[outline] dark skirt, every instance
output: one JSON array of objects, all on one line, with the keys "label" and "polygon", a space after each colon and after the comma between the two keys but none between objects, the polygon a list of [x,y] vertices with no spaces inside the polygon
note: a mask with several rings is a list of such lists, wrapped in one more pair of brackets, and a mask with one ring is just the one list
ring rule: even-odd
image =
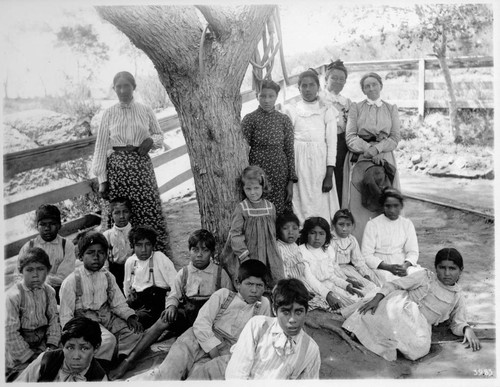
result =
[{"label": "dark skirt", "polygon": [[128,197],[132,204],[130,222],[132,226],[147,225],[154,228],[158,234],[158,238],[155,250],[159,250],[169,257],[170,253],[168,243],[168,233],[165,219],[162,210],[162,205],[153,166],[149,155],[141,156],[136,152],[114,152],[107,158],[107,173],[109,185],[109,198],[111,200],[117,197]]}]

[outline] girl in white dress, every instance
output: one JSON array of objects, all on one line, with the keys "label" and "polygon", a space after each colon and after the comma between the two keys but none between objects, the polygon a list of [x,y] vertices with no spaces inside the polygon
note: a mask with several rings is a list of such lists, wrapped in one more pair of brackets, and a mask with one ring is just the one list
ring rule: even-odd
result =
[{"label": "girl in white dress", "polygon": [[[340,307],[344,307],[355,303],[364,294],[359,290],[363,287],[355,280],[346,276],[340,268],[335,259],[335,250],[330,246],[331,234],[329,223],[323,218],[319,217],[311,217],[304,222],[304,226],[301,233],[299,249],[305,262],[307,262],[310,268],[312,273],[321,284],[332,291],[333,295],[340,300]],[[315,298],[310,303],[311,309],[319,308],[330,310],[328,303],[323,300],[321,303],[315,303]]]},{"label": "girl in white dress", "polygon": [[285,106],[285,113],[290,117],[294,127],[295,168],[298,180],[293,186],[293,205],[294,211],[302,224],[307,217],[316,216],[322,216],[331,220],[334,214],[339,208],[339,204],[335,186],[334,169],[336,163],[337,141],[337,121],[338,111],[332,106],[317,98],[320,86],[318,75],[313,68],[299,74],[298,85],[302,99],[294,106]]},{"label": "girl in white dress", "polygon": [[361,252],[368,266],[373,269],[379,280],[382,284],[408,274],[412,271],[420,268],[417,264],[419,253],[417,236],[412,220],[399,216],[403,207],[403,197],[399,191],[393,188],[386,188],[382,193],[380,200],[384,213],[369,221],[366,226],[364,232]]}]

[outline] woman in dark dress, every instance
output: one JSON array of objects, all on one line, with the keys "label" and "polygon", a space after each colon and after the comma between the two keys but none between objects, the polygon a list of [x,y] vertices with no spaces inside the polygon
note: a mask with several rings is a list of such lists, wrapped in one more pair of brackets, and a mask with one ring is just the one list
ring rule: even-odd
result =
[{"label": "woman in dark dress", "polygon": [[297,181],[294,162],[293,125],[289,117],[275,110],[275,103],[281,86],[270,80],[264,80],[258,95],[259,107],[253,112],[248,114],[243,118],[242,125],[243,133],[250,147],[249,164],[260,166],[265,172],[272,190],[265,197],[275,205],[277,215],[292,210],[293,183]]}]

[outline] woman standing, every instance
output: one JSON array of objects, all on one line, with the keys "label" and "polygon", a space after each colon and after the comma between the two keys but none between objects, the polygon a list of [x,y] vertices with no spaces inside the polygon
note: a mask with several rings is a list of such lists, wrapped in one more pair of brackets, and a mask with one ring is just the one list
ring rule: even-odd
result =
[{"label": "woman standing", "polygon": [[270,186],[270,190],[267,194],[267,199],[275,205],[277,215],[292,211],[293,183],[297,181],[297,177],[295,173],[293,139],[293,126],[289,117],[275,110],[275,104],[281,86],[270,80],[264,80],[258,95],[259,107],[253,112],[244,117],[242,123],[243,133],[250,147],[249,164],[260,166],[264,171]]},{"label": "woman standing", "polygon": [[299,75],[298,85],[302,99],[294,106],[288,107],[286,113],[291,118],[294,128],[295,167],[297,173],[298,181],[293,188],[293,208],[302,225],[307,217],[321,216],[330,222],[339,206],[333,175],[336,159],[337,135],[337,121],[338,111],[332,106],[326,105],[324,101],[317,99],[320,85],[317,72],[313,69],[309,69]]},{"label": "woman standing", "polygon": [[383,212],[379,202],[379,198],[384,187],[391,186],[398,189],[400,188],[395,158],[393,152],[396,148],[400,140],[400,123],[397,106],[389,104],[381,99],[380,95],[383,85],[381,77],[375,73],[368,73],[362,77],[360,83],[362,91],[368,97],[364,101],[352,104],[349,112],[346,133],[346,140],[349,151],[346,157],[344,168],[343,200],[342,207],[350,210],[356,220],[356,227],[353,234],[361,245],[365,226],[369,219],[376,217]]},{"label": "woman standing", "polygon": [[327,104],[333,105],[339,113],[337,124],[337,149],[336,162],[334,171],[337,193],[340,205],[342,202],[343,180],[343,172],[344,164],[348,148],[346,142],[346,128],[349,109],[352,101],[340,94],[345,85],[348,73],[342,61],[339,59],[327,65],[325,78],[326,86],[326,91],[321,93],[320,98],[323,98]]},{"label": "woman standing", "polygon": [[158,233],[157,249],[168,255],[168,245],[166,223],[164,218],[156,179],[152,163],[148,153],[152,149],[160,148],[163,141],[163,136],[155,115],[151,108],[134,101],[133,93],[136,88],[135,78],[128,72],[124,71],[116,74],[113,80],[113,88],[119,98],[119,103],[107,109],[103,116],[97,136],[92,169],[99,182],[99,191],[104,199],[112,200],[117,197],[127,197],[132,203],[130,222],[132,226],[145,225],[153,227]]}]

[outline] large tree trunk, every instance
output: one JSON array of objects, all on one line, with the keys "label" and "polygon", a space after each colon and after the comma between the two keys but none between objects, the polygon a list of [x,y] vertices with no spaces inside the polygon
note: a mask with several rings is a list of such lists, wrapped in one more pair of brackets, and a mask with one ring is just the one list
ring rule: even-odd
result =
[{"label": "large tree trunk", "polygon": [[[265,21],[272,11],[274,6],[238,6],[228,7],[192,6],[131,6],[123,7],[107,6],[97,8],[99,14],[128,36],[134,45],[145,52],[155,65],[160,79],[177,111],[187,146],[194,178],[202,225],[215,234],[220,251],[229,230],[231,215],[240,197],[238,179],[248,160],[248,150],[240,129],[241,98],[240,89],[251,56],[259,40]],[[206,23],[208,28],[201,50],[200,43]],[[201,72],[199,58],[203,59]]]}]

